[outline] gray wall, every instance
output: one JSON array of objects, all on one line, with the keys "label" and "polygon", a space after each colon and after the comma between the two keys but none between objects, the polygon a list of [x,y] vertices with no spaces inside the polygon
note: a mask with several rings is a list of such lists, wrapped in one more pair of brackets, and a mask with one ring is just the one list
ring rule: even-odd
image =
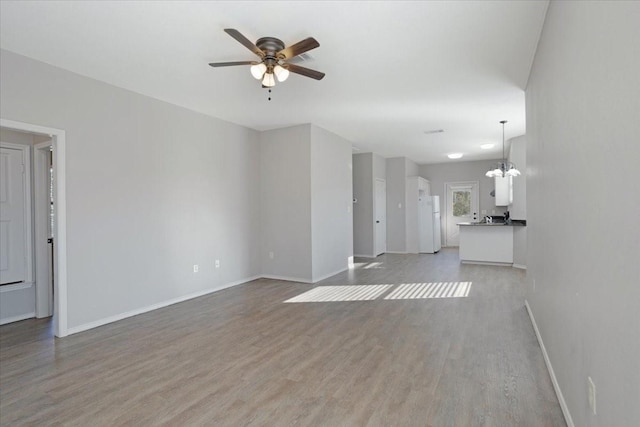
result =
[{"label": "gray wall", "polygon": [[[5,51],[0,51],[0,110],[3,118],[66,130],[67,189],[68,325],[72,328],[176,298],[212,289],[259,274],[258,248],[254,237],[259,235],[260,162],[257,132],[90,79]],[[193,274],[192,264],[200,264],[200,273]],[[214,259],[221,259],[221,269],[214,269]]]},{"label": "gray wall", "polygon": [[413,161],[407,158],[405,158],[405,173],[406,177],[415,176],[419,176],[420,172],[420,169],[418,164],[417,164]]},{"label": "gray wall", "polygon": [[353,197],[358,200],[353,205],[353,228],[354,254],[357,256],[374,256],[374,193],[373,164],[373,153],[359,153],[352,156],[353,166]]},{"label": "gray wall", "polygon": [[[311,180],[311,129],[309,124],[287,128],[265,131],[260,134],[261,191],[262,270],[265,275],[305,281],[312,281]],[[269,252],[273,252],[274,258],[269,258]]]},{"label": "gray wall", "polygon": [[[527,87],[527,159],[529,171],[527,189],[528,245],[527,297],[563,395],[576,426],[635,426],[640,420],[640,229],[637,224],[640,202],[637,184],[640,180],[640,78],[640,2],[551,2]],[[594,380],[597,391],[597,416],[590,413],[587,397],[587,376]]]},{"label": "gray wall", "polygon": [[[510,215],[512,219],[526,220],[526,188],[527,174],[526,151],[526,136],[522,136],[513,138],[509,141],[509,160],[514,163],[521,173],[520,177],[514,177],[512,181],[513,197],[513,201],[509,207]],[[520,267],[526,267],[527,263],[527,227],[514,227],[513,254],[514,264]]]},{"label": "gray wall", "polygon": [[268,277],[313,282],[348,268],[348,258],[353,255],[352,178],[351,143],[315,125],[306,124],[288,128],[265,131],[260,134],[261,186],[262,271]]},{"label": "gray wall", "polygon": [[353,256],[353,225],[352,202],[353,193],[352,176],[352,147],[350,142],[338,136],[315,125],[311,125],[311,215],[312,237],[312,277],[314,282],[335,274],[348,268],[349,258]]},{"label": "gray wall", "polygon": [[[352,253],[351,172],[351,143],[311,124],[260,133],[59,69],[7,51],[1,51],[1,109],[3,118],[66,130],[68,302],[68,326],[72,331],[179,298],[214,290],[265,274],[309,281],[345,268]],[[199,273],[193,273],[193,264],[199,264]],[[215,269],[215,259],[221,260],[220,268]],[[312,231],[317,236],[312,247]]]},{"label": "gray wall", "polygon": [[512,181],[513,197],[513,202],[509,205],[510,218],[515,219],[526,220],[526,189],[527,173],[526,150],[526,136],[522,136],[513,138],[509,141],[509,161],[513,162],[521,173],[520,177],[514,177]]},{"label": "gray wall", "polygon": [[405,233],[406,227],[405,204],[406,164],[404,156],[397,158],[391,158],[386,160],[386,172],[387,180],[386,184],[387,194],[386,198],[387,206],[387,252],[406,252],[406,237]]},{"label": "gray wall", "polygon": [[387,252],[407,253],[407,223],[408,219],[407,208],[407,177],[420,175],[420,167],[410,159],[402,157],[386,159],[387,193]]},{"label": "gray wall", "polygon": [[490,167],[495,164],[498,160],[484,160],[480,161],[451,162],[447,163],[420,165],[420,175],[430,181],[431,185],[431,195],[436,195],[440,196],[441,204],[441,210],[444,212],[443,204],[445,199],[444,194],[445,182],[470,181],[479,181],[479,210],[486,210],[489,215],[495,210],[495,215],[503,214],[507,209],[504,207],[495,207],[495,197],[490,196],[490,192],[494,189],[494,179],[485,177],[485,174]]},{"label": "gray wall", "polygon": [[[474,181],[479,181],[479,208],[478,219],[482,218],[483,214],[481,212],[486,209],[486,215],[501,215],[506,211],[506,207],[495,207],[495,197],[490,196],[490,192],[494,189],[494,179],[485,177],[485,172],[499,160],[484,160],[478,161],[452,162],[448,163],[420,165],[420,175],[430,181],[431,187],[431,195],[436,195],[440,196],[441,214],[444,218],[445,212],[445,182]],[[442,240],[444,243],[444,221],[442,221]]]},{"label": "gray wall", "polygon": [[374,181],[377,179],[381,179],[386,180],[386,159],[379,155],[374,153],[372,158],[373,160],[373,175]]}]

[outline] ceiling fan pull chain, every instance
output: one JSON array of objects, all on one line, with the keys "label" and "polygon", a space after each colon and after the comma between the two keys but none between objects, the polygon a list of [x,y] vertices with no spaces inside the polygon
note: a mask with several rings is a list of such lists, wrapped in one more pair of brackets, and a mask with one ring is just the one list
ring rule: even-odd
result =
[{"label": "ceiling fan pull chain", "polygon": [[270,89],[267,91],[269,92],[268,101],[272,100],[271,99],[271,94],[272,90]]}]

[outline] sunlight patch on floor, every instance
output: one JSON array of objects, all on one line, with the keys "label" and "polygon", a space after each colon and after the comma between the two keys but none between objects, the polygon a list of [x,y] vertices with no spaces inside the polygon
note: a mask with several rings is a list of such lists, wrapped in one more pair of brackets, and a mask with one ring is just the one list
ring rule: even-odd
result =
[{"label": "sunlight patch on floor", "polygon": [[430,282],[428,283],[406,283],[400,285],[384,298],[386,300],[411,299],[449,298],[468,297],[472,282]]},{"label": "sunlight patch on floor", "polygon": [[358,301],[373,300],[380,296],[392,286],[391,284],[379,284],[381,285],[343,286],[319,286],[304,293],[283,302],[287,303],[312,302],[347,301]]}]

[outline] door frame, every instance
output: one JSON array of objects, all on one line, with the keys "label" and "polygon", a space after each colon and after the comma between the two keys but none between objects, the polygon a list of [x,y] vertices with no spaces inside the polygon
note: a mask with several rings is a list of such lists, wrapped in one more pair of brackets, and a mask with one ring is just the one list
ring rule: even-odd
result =
[{"label": "door frame", "polygon": [[[444,202],[445,203],[441,204],[440,214],[441,212],[441,220],[444,224],[444,242],[443,246],[449,247],[448,235],[449,207],[449,188],[452,186],[476,186],[477,190],[476,201],[476,206],[472,206],[472,209],[476,209],[476,213],[479,212],[479,206],[480,190],[479,181],[458,181],[454,182],[444,182]],[[443,217],[443,212],[442,205],[444,205],[444,221],[442,221]]]},{"label": "door frame", "polygon": [[68,334],[67,317],[67,269],[66,210],[66,134],[64,130],[22,122],[0,118],[0,126],[8,129],[48,135],[52,138],[51,143],[53,151],[54,187],[54,201],[56,209],[56,220],[53,232],[56,249],[54,253],[54,295],[53,320],[54,332],[57,337],[63,337]]},{"label": "door frame", "polygon": [[[386,209],[386,180],[381,178],[375,178],[374,182],[373,195],[373,223],[374,227],[373,240],[373,254],[374,258],[381,254],[386,253],[387,248],[386,239],[387,214]],[[378,251],[377,241],[378,237],[378,228],[376,225],[378,211],[377,213],[377,186],[379,182],[384,184],[385,190],[385,202],[384,206],[385,212],[385,241],[384,246],[382,252]]]},{"label": "door frame", "polygon": [[31,190],[32,183],[31,178],[31,146],[0,141],[2,147],[21,151],[23,164],[24,168],[23,175],[24,219],[24,243],[26,257],[24,266],[25,270],[25,279],[22,285],[25,287],[34,285],[33,264],[34,264],[33,253],[32,201]]},{"label": "door frame", "polygon": [[34,211],[35,233],[34,246],[35,252],[36,307],[36,318],[43,318],[53,315],[53,295],[51,285],[52,278],[50,272],[50,255],[47,241],[49,236],[48,225],[50,209],[49,203],[44,203],[48,198],[48,175],[49,163],[48,152],[52,146],[51,141],[34,144],[33,166],[34,172]]}]

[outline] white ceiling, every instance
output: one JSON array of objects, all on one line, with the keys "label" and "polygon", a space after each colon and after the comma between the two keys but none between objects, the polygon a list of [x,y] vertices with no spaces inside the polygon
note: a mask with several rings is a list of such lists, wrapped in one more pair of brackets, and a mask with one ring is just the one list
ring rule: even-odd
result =
[{"label": "white ceiling", "polygon": [[[373,151],[387,157],[406,156],[421,164],[447,162],[446,153],[464,152],[463,161],[501,157],[501,119],[507,119],[506,138],[525,134],[524,90],[549,1],[380,1],[370,2],[298,1],[294,2],[130,1],[1,1],[0,12],[0,44],[2,48],[149,96],[261,131],[312,122],[349,140],[362,152]],[[252,53],[222,31],[233,27],[254,41],[263,36],[278,37],[288,45],[312,35],[322,46],[309,52],[313,58],[300,64],[327,73],[322,82],[292,74],[290,79],[274,88],[271,102],[257,80],[252,79],[247,66],[211,69],[208,62],[256,59]],[[479,145],[490,142],[497,143],[493,150],[480,150]],[[446,132],[428,135],[423,131],[442,128]]]}]

